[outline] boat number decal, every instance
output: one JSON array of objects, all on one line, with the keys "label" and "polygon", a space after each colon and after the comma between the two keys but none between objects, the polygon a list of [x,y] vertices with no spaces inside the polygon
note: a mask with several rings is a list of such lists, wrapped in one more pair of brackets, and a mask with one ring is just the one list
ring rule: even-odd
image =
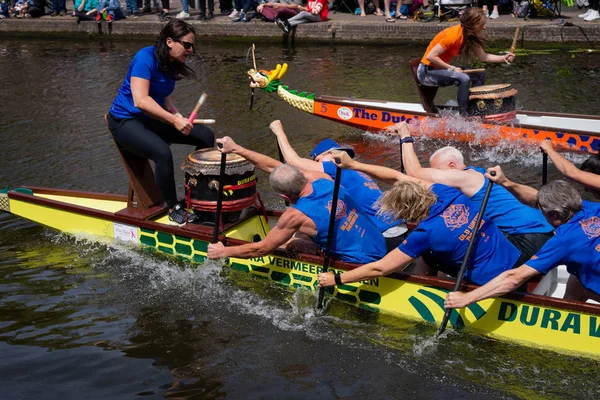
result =
[{"label": "boat number decal", "polygon": [[320,112],[323,113],[327,113],[328,110],[326,104],[321,104],[321,108]]},{"label": "boat number decal", "polygon": [[349,120],[352,118],[353,114],[353,113],[349,108],[345,107],[342,107],[338,109],[337,113],[340,118],[344,120]]},{"label": "boat number decal", "polygon": [[126,242],[139,243],[138,227],[129,225],[113,222],[114,234],[114,238]]}]

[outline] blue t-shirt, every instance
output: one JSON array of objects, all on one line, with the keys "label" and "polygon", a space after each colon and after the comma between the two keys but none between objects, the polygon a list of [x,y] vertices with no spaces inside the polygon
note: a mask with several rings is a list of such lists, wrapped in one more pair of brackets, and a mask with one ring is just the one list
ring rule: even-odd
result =
[{"label": "blue t-shirt", "polygon": [[[523,204],[506,189],[499,185],[494,185],[491,192],[485,212],[485,215],[489,217],[500,230],[508,235],[534,233],[548,233],[553,231],[554,229],[546,220],[542,213],[538,210]],[[485,183],[479,191],[474,195],[469,198],[480,207],[483,201],[484,195],[490,182],[486,177]],[[471,169],[485,175],[485,169],[478,167],[468,167],[467,170]]]},{"label": "blue t-shirt", "polygon": [[[471,235],[480,207],[471,201],[457,189],[442,184],[433,184],[430,190],[438,197],[438,201],[430,208],[428,217],[422,221],[398,248],[403,252],[413,258],[417,258],[429,251],[446,266],[454,270],[457,274],[465,256]],[[464,277],[468,281],[476,284],[483,285],[504,271],[512,269],[520,256],[520,252],[509,242],[491,220],[484,216],[478,234],[478,238],[472,250]]]},{"label": "blue t-shirt", "polygon": [[563,224],[556,229],[554,237],[547,241],[539,252],[525,263],[543,274],[547,273],[555,267],[561,264],[566,264],[568,271],[578,277],[583,286],[595,293],[600,294],[600,204],[587,201],[583,201],[583,209],[574,215],[567,223]]},{"label": "blue t-shirt", "polygon": [[[383,237],[371,220],[362,213],[362,209],[355,203],[351,195],[344,188],[340,186],[338,202],[336,209],[335,228],[331,251],[335,258],[348,262],[357,263],[367,263],[381,259],[386,253],[386,245]],[[326,179],[318,179],[312,183],[312,193],[299,199],[293,207],[311,218],[317,227],[317,234],[311,239],[324,250],[326,247],[330,214],[334,187],[334,183]]]},{"label": "blue t-shirt", "polygon": [[[376,211],[373,206],[382,194],[381,190],[373,179],[366,174],[351,170],[342,170],[341,181],[340,179],[341,186],[350,192],[356,203],[361,206],[365,214],[370,217],[381,233],[384,232],[390,228],[399,224],[401,221],[392,221],[384,216],[378,216]],[[328,161],[322,162],[324,172],[334,179],[336,172],[336,165]]]},{"label": "blue t-shirt", "polygon": [[164,99],[172,93],[175,87],[175,81],[167,74],[160,70],[153,46],[149,46],[142,49],[135,55],[124,81],[111,107],[110,112],[115,118],[121,119],[125,119],[143,116],[146,115],[134,105],[131,89],[131,78],[136,77],[148,80],[150,81],[149,94],[161,107],[164,107]]}]

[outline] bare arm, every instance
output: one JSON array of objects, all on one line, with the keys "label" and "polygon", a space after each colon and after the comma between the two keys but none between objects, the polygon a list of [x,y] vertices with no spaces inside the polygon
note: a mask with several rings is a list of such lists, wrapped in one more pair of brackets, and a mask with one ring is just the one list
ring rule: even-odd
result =
[{"label": "bare arm", "polygon": [[281,217],[278,222],[277,226],[270,230],[263,240],[259,242],[246,244],[238,246],[225,246],[221,243],[209,244],[208,249],[208,259],[215,259],[227,257],[244,258],[260,257],[269,254],[277,248],[283,245],[290,240],[302,224],[303,214],[294,209],[288,209]]},{"label": "bare arm", "polygon": [[567,177],[572,179],[588,187],[596,190],[600,190],[600,176],[596,174],[587,171],[583,171],[579,169],[572,163],[555,150],[554,151],[551,141],[547,140],[542,142],[540,146],[542,149],[550,158],[560,172]]},{"label": "bare arm", "polygon": [[162,121],[174,126],[179,131],[187,135],[193,127],[193,125],[181,116],[171,114],[162,107],[149,95],[150,87],[150,82],[149,80],[137,77],[131,77],[131,88],[134,106],[146,114],[154,118]]},{"label": "bare arm", "polygon": [[462,308],[481,300],[493,297],[497,297],[503,295],[516,289],[530,278],[539,274],[537,270],[528,266],[527,264],[523,264],[518,268],[509,270],[504,272],[484,285],[470,292],[452,292],[448,294],[444,304],[445,308]]},{"label": "bare arm", "polygon": [[232,153],[239,155],[253,164],[258,168],[265,172],[270,173],[277,167],[283,163],[270,157],[247,149],[237,144],[230,137],[226,136],[225,137],[217,139],[216,142],[223,145],[219,150],[225,154]]},{"label": "bare arm", "polygon": [[[442,69],[449,69],[453,67],[452,65],[447,63],[443,61],[440,57],[446,50],[438,43],[427,55],[427,60],[431,62],[435,66]],[[461,68],[455,68],[455,72],[462,72]]]},{"label": "bare arm", "polygon": [[486,53],[479,45],[475,49],[475,53],[480,60],[484,62],[500,63],[507,62],[512,62],[515,57],[515,53],[508,53],[503,56]]},{"label": "bare arm", "polygon": [[[500,166],[495,166],[487,170],[485,177],[497,184],[501,185],[514,195],[521,203],[530,206],[534,206],[538,191],[531,187],[510,181],[504,174]],[[496,175],[494,176],[490,175],[490,171],[495,171]]]},{"label": "bare arm", "polygon": [[386,167],[362,163],[352,159],[350,157],[346,152],[337,152],[333,160],[333,161],[339,168],[350,169],[365,173],[377,179],[390,184],[401,181],[410,181],[417,182],[428,187],[432,184],[423,180],[408,176],[396,170]]},{"label": "bare arm", "polygon": [[275,134],[285,162],[294,166],[304,171],[311,171],[322,172],[324,171],[322,163],[305,158],[301,158],[291,146],[287,137],[279,120],[275,120],[270,125],[271,131]]},{"label": "bare arm", "polygon": [[[396,248],[380,260],[367,264],[355,269],[342,273],[340,277],[342,283],[351,283],[387,275],[397,270],[402,269],[411,263],[414,259],[412,258]],[[332,273],[321,273],[318,278],[320,287],[332,286],[335,285],[334,277]]]}]

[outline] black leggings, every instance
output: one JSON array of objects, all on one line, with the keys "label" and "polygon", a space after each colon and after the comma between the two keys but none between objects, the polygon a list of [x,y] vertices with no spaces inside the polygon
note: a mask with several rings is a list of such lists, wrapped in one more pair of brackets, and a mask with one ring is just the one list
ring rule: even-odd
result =
[{"label": "black leggings", "polygon": [[109,113],[108,122],[109,128],[116,142],[125,149],[137,155],[155,161],[155,179],[164,200],[169,208],[174,207],[178,202],[174,177],[174,171],[173,156],[169,145],[173,143],[194,145],[198,149],[214,147],[214,134],[209,128],[203,125],[195,125],[190,134],[186,136],[170,125],[149,117],[128,119],[116,119]]}]

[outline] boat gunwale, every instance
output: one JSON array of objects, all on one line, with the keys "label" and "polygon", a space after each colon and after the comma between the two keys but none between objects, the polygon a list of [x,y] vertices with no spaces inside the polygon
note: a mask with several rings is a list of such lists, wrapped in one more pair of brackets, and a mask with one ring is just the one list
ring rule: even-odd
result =
[{"label": "boat gunwale", "polygon": [[[344,106],[350,105],[346,101],[366,101],[376,103],[387,103],[391,101],[376,100],[348,97],[344,97],[323,95],[314,97],[315,102],[327,103]],[[600,116],[560,113],[543,112],[522,110],[517,110],[518,114],[537,116],[558,117],[563,118],[600,120]],[[600,132],[594,132],[571,129],[567,131],[541,125],[520,124],[516,129],[521,128],[536,130],[556,130],[556,132],[587,136],[600,137]],[[391,109],[384,107],[367,105],[361,107],[382,111],[392,111],[398,113],[402,113],[426,117],[440,118],[440,114],[416,111]],[[508,126],[498,121],[488,120],[482,120],[482,123],[491,125],[504,126]],[[349,123],[335,119],[333,120],[353,126],[364,126],[372,129],[380,130],[363,124]],[[315,114],[319,116],[328,117],[319,114]],[[412,104],[421,104],[419,103],[409,103]]]},{"label": "boat gunwale", "polygon": [[[81,214],[133,225],[146,229],[154,230],[208,242],[212,241],[212,228],[198,225],[179,227],[162,224],[152,221],[138,219],[92,208],[74,205],[25,193],[9,190],[8,195],[9,199],[13,199]],[[539,295],[529,294],[509,293],[494,299],[507,299],[549,307],[559,308],[570,311],[574,311],[600,315],[600,305]],[[427,276],[413,275],[403,272],[394,272],[386,277],[398,280],[431,286],[442,289],[453,290],[454,280]],[[63,195],[73,197],[99,199],[116,198],[125,200],[126,196],[66,189],[57,189],[22,186],[22,188],[38,190],[38,194]],[[320,266],[324,257],[315,254],[303,253],[295,253],[292,257],[285,249],[276,249],[270,254],[290,259],[309,262]],[[357,264],[353,264],[334,259],[331,268],[349,270],[361,267]],[[250,242],[221,236],[219,239],[229,245],[242,245]],[[480,286],[465,283],[461,286],[461,290],[471,291]],[[283,214],[278,210],[268,210],[268,214],[275,216]]]}]

